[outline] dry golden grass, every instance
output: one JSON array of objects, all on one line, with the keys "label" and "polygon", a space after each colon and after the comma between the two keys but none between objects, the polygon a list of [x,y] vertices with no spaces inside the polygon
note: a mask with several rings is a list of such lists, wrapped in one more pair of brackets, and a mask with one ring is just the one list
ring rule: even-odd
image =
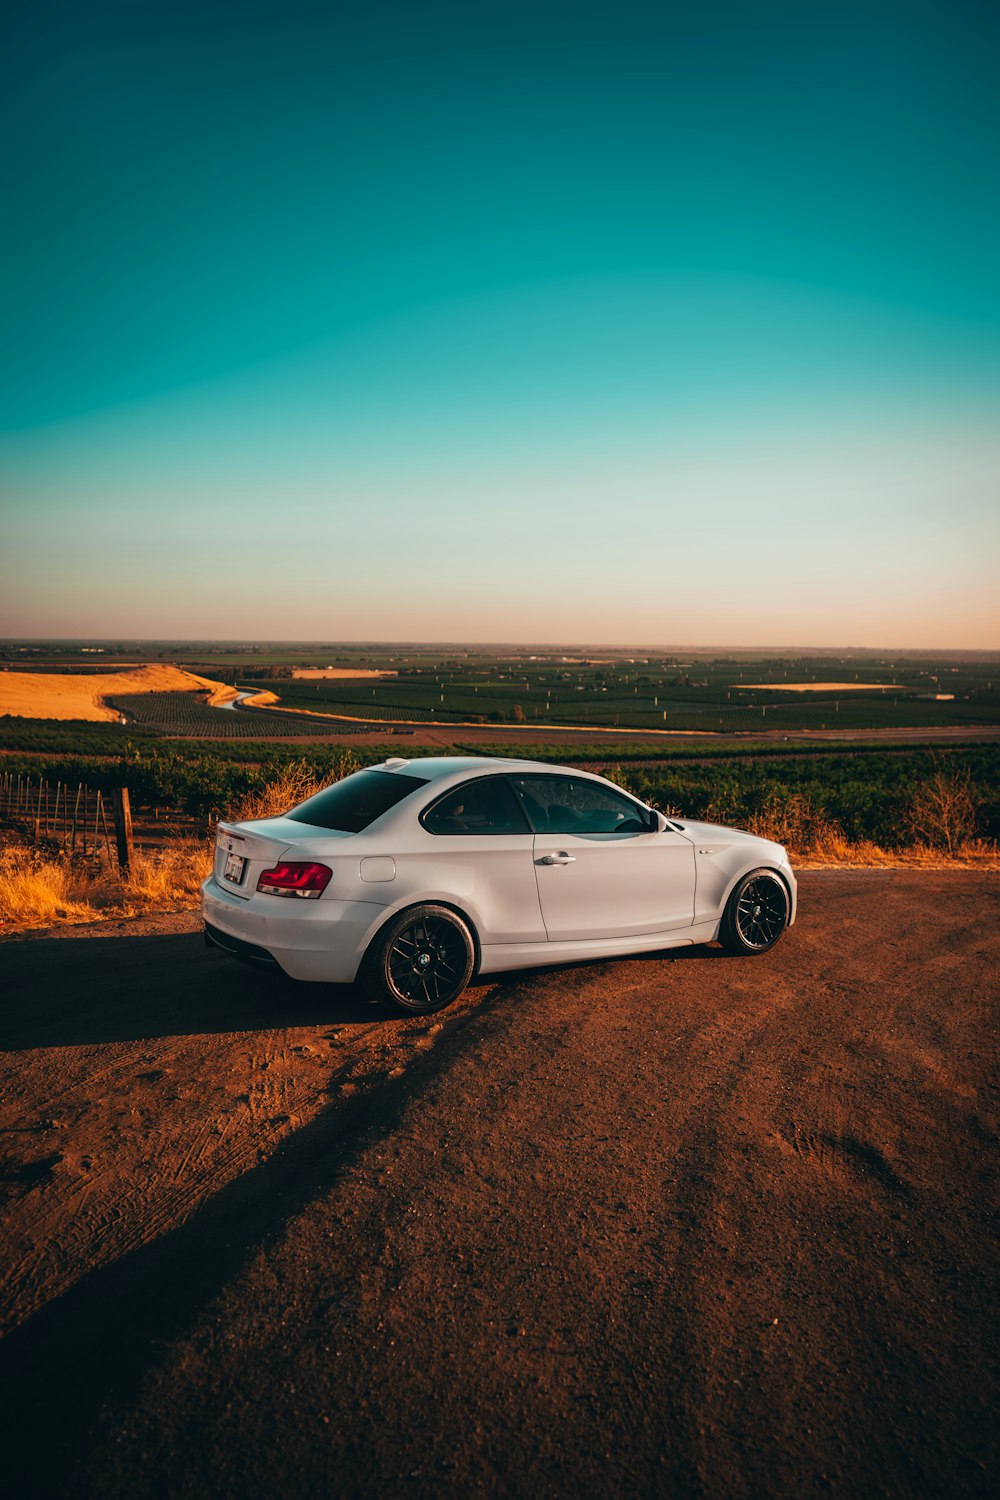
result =
[{"label": "dry golden grass", "polygon": [[105,674],[81,675],[42,673],[0,672],[0,715],[63,720],[115,721],[118,716],[116,711],[106,706],[102,700],[109,695],[170,691],[207,691],[209,704],[230,702],[237,690],[223,683],[201,677],[171,665],[147,664],[127,671]]},{"label": "dry golden grass", "polygon": [[155,912],[196,908],[200,884],[211,870],[212,850],[207,843],[188,841],[176,848],[154,852],[136,851],[128,879],[100,863],[49,855],[24,845],[12,845],[0,850],[0,923],[5,931],[92,922],[113,916],[126,917]]},{"label": "dry golden grass", "polygon": [[55,922],[81,922],[98,920],[106,903],[105,881],[102,875],[63,860],[39,857],[33,849],[23,846],[14,846],[0,850],[0,918],[5,928],[18,927],[28,928],[49,925]]},{"label": "dry golden grass", "polygon": [[141,907],[157,908],[164,904],[193,904],[197,901],[201,883],[212,872],[213,846],[207,842],[186,842],[179,847],[154,852],[136,851],[127,881],[121,884],[126,902],[135,902]]},{"label": "dry golden grass", "polygon": [[867,868],[874,867],[908,869],[921,868],[930,870],[965,869],[1000,871],[1000,847],[985,839],[970,839],[957,846],[951,855],[925,843],[898,848],[886,848],[864,839],[851,843],[838,834],[825,843],[820,843],[799,851],[789,850],[795,870],[806,870],[835,867]]}]

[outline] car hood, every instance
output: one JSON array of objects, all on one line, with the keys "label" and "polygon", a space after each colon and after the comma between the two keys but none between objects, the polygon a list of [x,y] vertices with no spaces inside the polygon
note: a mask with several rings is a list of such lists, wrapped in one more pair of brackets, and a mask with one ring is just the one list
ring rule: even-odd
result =
[{"label": "car hood", "polygon": [[671,823],[696,842],[715,845],[749,843],[768,848],[777,852],[778,856],[784,857],[785,852],[782,846],[773,841],[762,838],[747,831],[710,823],[696,821],[681,817],[676,819],[670,819]]}]

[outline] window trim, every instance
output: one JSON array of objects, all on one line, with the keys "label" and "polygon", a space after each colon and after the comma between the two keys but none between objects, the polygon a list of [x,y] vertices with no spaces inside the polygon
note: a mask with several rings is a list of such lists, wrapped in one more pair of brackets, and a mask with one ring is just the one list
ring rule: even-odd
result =
[{"label": "window trim", "polygon": [[[422,828],[432,837],[472,838],[477,837],[534,837],[534,832],[517,792],[510,782],[510,776],[506,773],[487,773],[452,785],[421,810],[418,820]],[[484,782],[503,782],[524,824],[523,829],[517,832],[503,832],[485,829],[462,831],[441,832],[428,827],[426,820],[440,804],[450,796],[466,788],[477,785]]]}]

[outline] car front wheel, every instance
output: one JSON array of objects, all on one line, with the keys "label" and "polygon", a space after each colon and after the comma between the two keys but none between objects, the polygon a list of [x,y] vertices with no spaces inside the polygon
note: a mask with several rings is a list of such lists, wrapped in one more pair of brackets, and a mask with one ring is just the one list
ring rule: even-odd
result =
[{"label": "car front wheel", "polygon": [[743,954],[763,953],[775,945],[787,924],[789,913],[789,892],[780,877],[766,869],[758,869],[749,873],[739,881],[731,894],[724,913],[720,929],[720,941],[730,951]]},{"label": "car front wheel", "polygon": [[427,904],[411,908],[396,917],[379,937],[368,968],[369,984],[379,998],[395,1008],[411,1013],[431,1013],[448,1005],[463,991],[472,976],[475,964],[475,947],[470,929],[458,914],[443,906]]}]

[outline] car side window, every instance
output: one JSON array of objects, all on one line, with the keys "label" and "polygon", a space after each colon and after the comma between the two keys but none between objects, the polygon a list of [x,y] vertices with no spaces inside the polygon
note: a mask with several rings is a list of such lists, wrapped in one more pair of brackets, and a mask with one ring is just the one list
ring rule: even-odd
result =
[{"label": "car side window", "polygon": [[424,813],[421,820],[425,828],[433,834],[470,835],[529,834],[530,830],[524,812],[504,777],[495,776],[467,783],[448,793]]},{"label": "car side window", "polygon": [[511,781],[535,832],[558,834],[632,834],[649,832],[649,824],[641,808],[624,796],[593,782],[558,776],[512,776]]}]

